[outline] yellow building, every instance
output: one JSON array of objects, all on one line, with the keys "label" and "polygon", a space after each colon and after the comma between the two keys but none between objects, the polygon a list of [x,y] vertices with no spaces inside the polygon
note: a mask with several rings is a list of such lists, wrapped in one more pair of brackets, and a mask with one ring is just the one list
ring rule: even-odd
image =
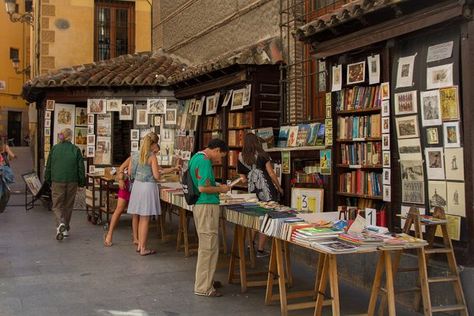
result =
[{"label": "yellow building", "polygon": [[[0,27],[2,34],[0,37],[0,137],[7,137],[14,140],[14,144],[18,146],[22,144],[22,138],[29,134],[28,127],[28,108],[27,103],[21,97],[22,86],[29,78],[27,73],[21,73],[21,71],[29,66],[29,57],[30,59],[29,44],[31,27],[28,23],[12,22],[4,7],[4,2],[0,10]],[[16,72],[12,64],[12,59],[19,59],[19,65],[18,69],[20,73]],[[24,1],[20,1],[16,11],[21,13],[24,12]]]}]

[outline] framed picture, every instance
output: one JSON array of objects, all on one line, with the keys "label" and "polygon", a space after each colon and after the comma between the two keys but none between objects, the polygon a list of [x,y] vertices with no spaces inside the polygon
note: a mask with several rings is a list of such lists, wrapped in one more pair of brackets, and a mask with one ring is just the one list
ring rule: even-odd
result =
[{"label": "framed picture", "polygon": [[49,137],[51,134],[51,130],[48,126],[47,129],[45,126],[44,131],[44,135],[45,137]]},{"label": "framed picture", "polygon": [[420,93],[421,103],[422,125],[425,126],[432,126],[441,125],[442,121],[440,103],[440,95],[439,90],[434,90],[430,91],[424,91]]},{"label": "framed picture", "polygon": [[37,174],[33,171],[29,172],[21,175],[23,179],[29,190],[32,194],[34,196],[38,195],[39,192],[42,186],[40,179],[39,179]]},{"label": "framed picture", "polygon": [[396,93],[394,97],[395,99],[395,114],[397,115],[412,114],[417,113],[417,92],[418,91],[414,90],[408,92]]},{"label": "framed picture", "polygon": [[320,150],[320,165],[321,171],[320,173],[324,175],[331,175],[332,167],[332,154],[331,149],[327,149],[323,150]]},{"label": "framed picture", "polygon": [[433,127],[426,129],[426,134],[427,144],[432,145],[434,145],[439,144],[439,140],[438,129],[439,128]]},{"label": "framed picture", "polygon": [[402,139],[398,140],[398,146],[400,158],[402,160],[422,160],[422,151],[421,147],[420,140],[419,138],[413,138],[411,139]]},{"label": "framed picture", "polygon": [[390,202],[391,200],[391,186],[389,185],[383,185],[383,201]]},{"label": "framed picture", "polygon": [[95,121],[94,114],[88,114],[87,121],[88,125],[93,125]]},{"label": "framed picture", "polygon": [[50,100],[46,100],[46,110],[49,111],[54,111],[55,109],[55,100],[54,100],[48,99]]},{"label": "framed picture", "polygon": [[369,77],[369,83],[370,85],[374,84],[378,84],[380,81],[380,56],[379,54],[371,56],[368,56],[367,60]]},{"label": "framed picture", "polygon": [[96,136],[94,135],[88,135],[87,138],[87,145],[94,146],[95,146],[95,142]]},{"label": "framed picture", "polygon": [[[245,89],[243,97],[243,101],[242,102],[243,106],[246,106],[250,104],[251,94],[251,90],[252,86],[251,84],[247,84],[245,88],[243,89]],[[217,107],[217,102],[216,105]]]},{"label": "framed picture", "polygon": [[228,90],[225,95],[222,105],[222,107],[224,107],[228,106],[228,105],[233,94],[233,90]]},{"label": "framed picture", "polygon": [[82,108],[76,107],[75,111],[76,119],[75,125],[78,126],[87,126],[88,122],[87,108]]},{"label": "framed picture", "polygon": [[104,99],[88,99],[87,104],[87,113],[90,114],[105,114],[106,112],[106,100]]},{"label": "framed picture", "polygon": [[137,109],[136,124],[137,125],[148,125],[148,110],[146,109]]},{"label": "framed picture", "polygon": [[147,110],[148,114],[165,114],[166,112],[166,107],[167,99],[163,98],[157,98],[155,99],[147,99]]},{"label": "framed picture", "polygon": [[443,124],[444,146],[444,147],[449,148],[456,147],[460,147],[460,139],[459,122],[448,122]]},{"label": "framed picture", "polygon": [[445,209],[446,209],[447,203],[447,193],[446,182],[444,181],[428,181],[428,193],[429,205],[431,209],[435,207],[439,207]]},{"label": "framed picture", "polygon": [[460,116],[459,109],[459,105],[458,86],[453,87],[445,88],[439,90],[440,95],[440,99],[441,115],[443,121],[459,120]]},{"label": "framed picture", "polygon": [[390,117],[382,117],[382,133],[390,133]]},{"label": "framed picture", "polygon": [[398,63],[396,88],[409,87],[413,86],[413,81],[414,65],[416,54],[415,55],[403,57],[399,58]]},{"label": "framed picture", "polygon": [[242,109],[244,106],[243,102],[244,94],[246,93],[246,89],[245,88],[243,89],[234,90],[233,93],[231,106],[231,110],[235,110]]},{"label": "framed picture", "polygon": [[396,120],[396,125],[397,135],[398,139],[412,138],[419,137],[419,133],[417,115],[413,115],[411,116],[397,117]]},{"label": "framed picture", "polygon": [[336,66],[332,66],[332,77],[331,75],[332,80],[332,84],[331,91],[333,92],[340,91],[342,88],[342,65],[338,65]]},{"label": "framed picture", "polygon": [[87,132],[87,134],[92,134],[96,133],[94,131],[94,125],[88,125]]},{"label": "framed picture", "polygon": [[122,100],[120,99],[109,99],[107,100],[106,101],[106,109],[107,111],[116,112],[120,112],[121,110]]},{"label": "framed picture", "polygon": [[464,155],[463,148],[445,148],[445,161],[446,179],[451,180],[464,181]]},{"label": "framed picture", "polygon": [[45,128],[50,128],[51,126],[51,120],[47,119],[45,121],[44,127],[45,125]]},{"label": "framed picture", "polygon": [[45,111],[45,119],[49,119],[49,121],[52,117],[52,112],[50,111]]},{"label": "framed picture", "polygon": [[382,149],[385,150],[390,150],[390,134],[383,134],[382,137]]},{"label": "framed picture", "polygon": [[381,98],[382,100],[386,100],[390,99],[390,84],[389,82],[385,82],[381,84],[381,90],[380,88]]},{"label": "framed picture", "polygon": [[382,110],[382,117],[386,117],[390,116],[390,101],[388,100],[382,100],[381,104]]},{"label": "framed picture", "polygon": [[353,84],[360,83],[365,81],[365,61],[349,64],[347,66],[347,83],[348,85]]},{"label": "framed picture", "polygon": [[97,135],[100,136],[111,136],[112,132],[112,118],[110,113],[106,113],[108,114],[99,114],[97,117]]},{"label": "framed picture", "polygon": [[121,103],[120,108],[119,116],[119,120],[126,120],[128,121],[133,120],[133,103],[125,104]]},{"label": "framed picture", "polygon": [[316,212],[322,212],[324,203],[324,189],[316,188],[292,188],[291,193],[291,207],[295,208],[299,211]]},{"label": "framed picture", "polygon": [[[69,128],[74,134],[75,120],[75,105],[71,104],[63,104],[58,103],[55,104],[54,121],[54,127],[53,144],[58,144],[58,133],[65,128]],[[49,127],[45,123],[45,127]]]},{"label": "framed picture", "polygon": [[382,160],[384,169],[385,168],[390,168],[391,159],[390,156],[390,151],[383,151],[383,155]]},{"label": "framed picture", "polygon": [[427,174],[428,179],[443,180],[445,179],[444,160],[444,155],[442,147],[431,147],[425,149],[425,154]]},{"label": "framed picture", "polygon": [[434,67],[427,68],[427,89],[429,90],[436,89],[453,86],[453,63],[447,64]]},{"label": "framed picture", "polygon": [[139,141],[131,141],[131,151],[133,152],[137,152],[139,149]]},{"label": "framed picture", "polygon": [[177,109],[168,109],[166,110],[165,119],[165,124],[168,125],[175,125],[177,120]]},{"label": "framed picture", "polygon": [[95,165],[109,165],[111,162],[111,138],[109,137],[98,136],[96,139],[96,144],[94,162]]},{"label": "framed picture", "polygon": [[152,125],[157,126],[161,126],[162,118],[162,116],[160,115],[155,115],[153,118],[153,122],[154,124]]},{"label": "framed picture", "polygon": [[459,216],[466,217],[465,196],[465,186],[464,182],[447,182],[447,212],[453,215],[457,215]]},{"label": "framed picture", "polygon": [[390,185],[391,183],[391,169],[383,169],[383,185]]},{"label": "framed picture", "polygon": [[137,129],[131,129],[130,131],[131,135],[130,137],[132,141],[138,141],[139,139],[139,130]]},{"label": "framed picture", "polygon": [[211,95],[213,96],[208,96],[206,99],[206,115],[211,115],[216,113],[217,112],[217,108],[216,95]]},{"label": "framed picture", "polygon": [[87,150],[86,154],[88,158],[94,158],[95,156],[95,146],[89,145],[87,146]]}]

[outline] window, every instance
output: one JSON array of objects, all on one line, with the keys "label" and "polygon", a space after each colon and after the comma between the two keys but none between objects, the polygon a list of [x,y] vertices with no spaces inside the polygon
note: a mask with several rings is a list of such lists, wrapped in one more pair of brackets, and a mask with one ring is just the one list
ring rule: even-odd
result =
[{"label": "window", "polygon": [[103,60],[113,58],[124,54],[133,53],[135,44],[134,39],[135,29],[134,2],[126,1],[114,1],[96,0],[95,5],[95,51],[94,56],[95,60]]},{"label": "window", "polygon": [[307,0],[307,11],[309,14],[310,19],[315,19],[318,17],[333,11],[338,8],[345,4],[350,2],[354,0]]},{"label": "window", "polygon": [[13,60],[19,60],[19,49],[15,48],[10,48],[10,59]]}]

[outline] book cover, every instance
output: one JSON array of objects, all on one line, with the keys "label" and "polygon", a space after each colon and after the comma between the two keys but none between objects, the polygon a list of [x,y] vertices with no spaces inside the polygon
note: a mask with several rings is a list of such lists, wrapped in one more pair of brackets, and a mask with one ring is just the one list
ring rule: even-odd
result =
[{"label": "book cover", "polygon": [[296,126],[291,126],[289,132],[287,147],[293,147],[297,146],[297,144],[298,128],[300,127]]},{"label": "book cover", "polygon": [[289,134],[290,128],[290,126],[281,126],[279,132],[277,147],[287,147]]},{"label": "book cover", "polygon": [[256,131],[256,135],[261,138],[264,142],[262,145],[264,149],[271,148],[275,147],[274,146],[274,135],[272,126],[267,128],[261,128]]},{"label": "book cover", "polygon": [[296,146],[300,147],[305,146],[306,146],[307,142],[307,139],[311,129],[309,124],[301,124],[298,126],[298,130]]},{"label": "book cover", "polygon": [[308,134],[307,143],[308,146],[315,146],[316,144],[317,136],[321,123],[314,123],[310,124],[310,130]]},{"label": "book cover", "polygon": [[317,132],[317,136],[316,145],[320,146],[324,145],[325,130],[325,126],[324,124],[320,124],[318,134]]}]

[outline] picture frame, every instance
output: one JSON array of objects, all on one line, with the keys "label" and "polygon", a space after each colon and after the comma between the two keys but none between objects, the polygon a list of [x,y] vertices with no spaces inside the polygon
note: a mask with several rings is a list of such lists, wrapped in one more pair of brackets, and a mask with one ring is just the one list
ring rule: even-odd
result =
[{"label": "picture frame", "polygon": [[245,88],[243,89],[233,90],[232,100],[231,105],[231,111],[234,110],[238,110],[243,108],[244,106],[243,102],[245,91],[246,93],[246,89]]},{"label": "picture frame", "polygon": [[44,136],[46,137],[50,137],[51,135],[51,128],[49,127],[45,127],[44,130]]},{"label": "picture frame", "polygon": [[428,91],[424,91],[420,92],[421,107],[422,121],[422,126],[436,126],[442,124],[442,117],[440,103],[440,94],[439,90],[432,90]]},{"label": "picture frame", "polygon": [[139,141],[131,141],[131,152],[138,152],[139,150]]},{"label": "picture frame", "polygon": [[95,121],[95,119],[94,114],[88,114],[88,116],[87,121],[88,125],[93,125]]},{"label": "picture frame", "polygon": [[47,100],[46,101],[46,105],[45,110],[48,111],[54,111],[55,109],[55,100],[49,99]]},{"label": "picture frame", "polygon": [[440,97],[440,101],[441,113],[442,121],[451,121],[460,119],[459,98],[458,86],[452,86],[454,87],[443,88],[439,90]]},{"label": "picture frame", "polygon": [[390,100],[382,100],[381,104],[381,108],[382,114],[381,112],[382,117],[386,117],[390,116]]},{"label": "picture frame", "polygon": [[315,213],[319,213],[323,211],[324,199],[324,189],[318,188],[295,188],[295,187],[291,189],[291,207],[296,209],[299,211],[310,212]]},{"label": "picture frame", "polygon": [[382,137],[382,150],[390,150],[390,134],[383,134]]},{"label": "picture frame", "polygon": [[206,97],[206,115],[212,115],[217,113],[217,110],[218,106],[216,100],[216,95],[214,95]]},{"label": "picture frame", "polygon": [[166,114],[167,100],[166,98],[150,98],[148,99],[147,100],[147,108],[146,110],[148,114]]},{"label": "picture frame", "polygon": [[414,114],[418,112],[417,107],[417,90],[413,90],[406,92],[396,93],[394,97],[395,101],[394,105],[395,109],[395,115]]},{"label": "picture frame", "polygon": [[383,134],[390,133],[390,117],[382,117],[382,132]]},{"label": "picture frame", "polygon": [[339,65],[333,66],[332,65],[331,76],[332,82],[331,91],[333,92],[340,91],[342,88],[342,66],[340,63]]},{"label": "picture frame", "polygon": [[381,99],[384,100],[389,100],[390,98],[390,83],[388,82],[383,82],[381,85],[380,89]]},{"label": "picture frame", "polygon": [[111,112],[119,112],[121,111],[122,99],[107,99],[106,102],[106,111]]},{"label": "picture frame", "polygon": [[452,148],[459,147],[461,146],[460,137],[459,122],[445,122],[447,123],[443,123],[443,127],[444,145],[445,148]]},{"label": "picture frame", "polygon": [[45,119],[49,119],[49,121],[52,117],[52,111],[45,111]]},{"label": "picture frame", "polygon": [[367,64],[369,76],[369,85],[376,84],[380,83],[380,54],[375,54],[377,55],[368,56],[367,59]]},{"label": "picture frame", "polygon": [[356,63],[348,64],[346,69],[347,73],[347,85],[348,85],[365,82],[365,61],[361,61]]},{"label": "picture frame", "polygon": [[119,120],[125,121],[129,121],[133,120],[133,103],[121,103],[120,108],[119,116]]},{"label": "picture frame", "polygon": [[104,99],[88,99],[87,102],[87,113],[90,114],[105,114],[106,112],[106,100]]},{"label": "picture frame", "polygon": [[96,135],[87,135],[87,145],[90,146],[95,146]]},{"label": "picture frame", "polygon": [[139,138],[139,134],[140,136],[139,131],[140,133],[139,129],[131,129],[130,132],[130,137],[131,141],[138,141],[140,137]]},{"label": "picture frame", "polygon": [[21,175],[26,185],[33,196],[37,196],[42,186],[41,182],[36,172],[32,171],[31,172],[25,173]]},{"label": "picture frame", "polygon": [[427,67],[427,90],[438,89],[453,86],[453,63],[432,67]]},{"label": "picture frame", "polygon": [[95,156],[95,146],[88,145],[87,148],[86,156],[89,158],[94,158]]},{"label": "picture frame", "polygon": [[51,120],[47,119],[46,119],[44,124],[45,128],[50,128],[51,126]]},{"label": "picture frame", "polygon": [[384,167],[383,172],[383,177],[382,175],[383,181],[383,185],[391,185],[391,169],[385,169]]},{"label": "picture frame", "polygon": [[382,166],[385,168],[390,168],[391,162],[391,158],[390,151],[383,151],[382,154]]},{"label": "picture frame", "polygon": [[416,138],[419,137],[418,119],[416,114],[411,116],[408,116],[398,117],[395,119],[396,123],[397,138],[400,139],[412,138]]},{"label": "picture frame", "polygon": [[445,161],[446,179],[448,180],[465,181],[464,174],[464,152],[463,148],[446,148],[444,157]]},{"label": "picture frame", "polygon": [[433,180],[445,180],[444,157],[444,152],[443,147],[430,147],[425,149],[425,156],[427,175],[428,179]]},{"label": "picture frame", "polygon": [[426,129],[426,134],[427,144],[431,145],[435,145],[439,144],[439,137],[438,128],[436,127],[431,127]]},{"label": "picture frame", "polygon": [[148,125],[148,110],[146,109],[137,109],[136,118],[136,125]]},{"label": "picture frame", "polygon": [[176,125],[177,119],[177,109],[168,109],[166,110],[165,119],[165,125]]},{"label": "picture frame", "polygon": [[88,118],[87,109],[85,108],[76,107],[75,110],[75,125],[78,126],[87,126],[88,120]]},{"label": "picture frame", "polygon": [[233,90],[231,89],[227,91],[226,92],[223,102],[221,106],[223,107],[227,107],[228,106],[230,101],[233,94]]},{"label": "picture frame", "polygon": [[162,116],[160,115],[155,115],[153,118],[153,124],[155,127],[160,126],[161,126],[162,118]]}]

